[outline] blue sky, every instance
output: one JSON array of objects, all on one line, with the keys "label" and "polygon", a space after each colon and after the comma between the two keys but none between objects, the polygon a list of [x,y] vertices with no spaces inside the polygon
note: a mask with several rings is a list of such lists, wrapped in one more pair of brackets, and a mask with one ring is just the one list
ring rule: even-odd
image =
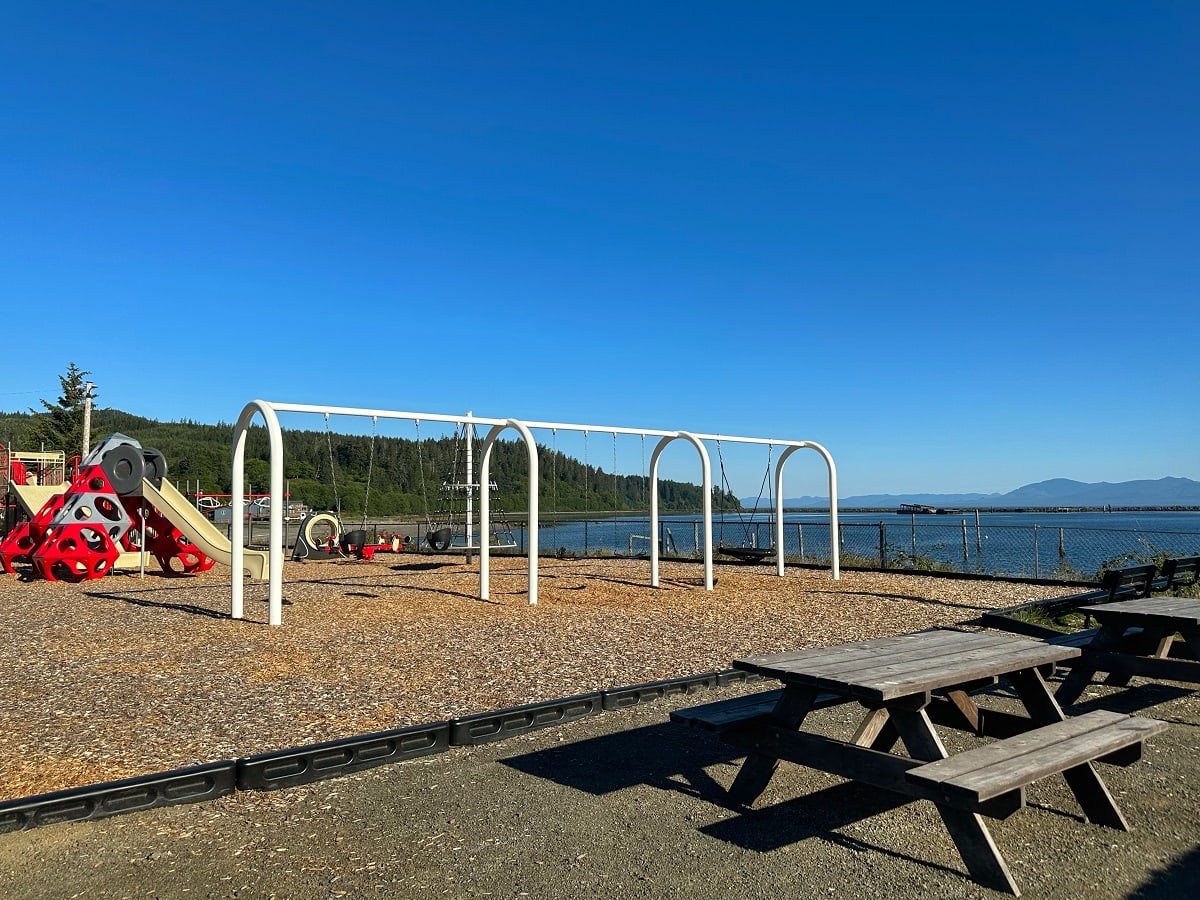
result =
[{"label": "blue sky", "polygon": [[[441,2],[210,2],[186,5],[145,2],[9,3],[0,39],[0,275],[6,335],[0,409],[23,410],[53,396],[70,361],[91,372],[102,404],[162,420],[233,421],[248,400],[259,399],[817,440],[837,458],[842,494],[1007,490],[1052,476],[1103,481],[1200,475],[1193,330],[1197,311],[1200,6],[1190,3]],[[757,493],[766,456],[725,447],[730,482],[740,496]],[[786,494],[821,493],[825,473],[815,457],[789,466]],[[637,472],[640,446],[617,440],[618,465]],[[609,470],[615,447],[592,435],[591,460]],[[688,478],[695,463],[673,449],[664,472]],[[559,449],[579,454],[578,439],[560,434]]]}]

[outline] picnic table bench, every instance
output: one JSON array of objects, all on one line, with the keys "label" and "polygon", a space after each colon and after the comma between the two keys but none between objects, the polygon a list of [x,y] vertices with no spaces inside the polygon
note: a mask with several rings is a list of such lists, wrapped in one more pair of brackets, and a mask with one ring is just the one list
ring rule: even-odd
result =
[{"label": "picnic table bench", "polygon": [[[1078,656],[1081,650],[1007,635],[941,629],[920,633],[733,661],[735,667],[782,681],[784,688],[674,712],[673,720],[710,729],[748,754],[728,793],[735,802],[749,806],[764,792],[781,760],[808,766],[911,798],[933,801],[970,874],[982,884],[1018,895],[1019,890],[982,817],[1005,818],[1024,806],[1026,785],[1061,772],[1089,821],[1124,830],[1130,827],[1092,764],[1097,760],[1128,764],[1139,758],[1143,739],[1165,727],[1165,723],[1101,711],[1067,720],[1043,678],[1058,662]],[[856,701],[866,708],[866,714],[849,742],[801,729],[813,710]],[[1002,677],[1010,679],[1026,714],[983,709],[971,694]],[[949,756],[933,726],[936,722],[999,740]],[[899,741],[909,755],[890,752]]]},{"label": "picnic table bench", "polygon": [[1021,617],[1024,613],[1036,611],[1048,618],[1080,610],[1093,604],[1109,603],[1150,596],[1155,593],[1168,593],[1190,587],[1200,581],[1200,556],[1168,558],[1163,565],[1161,575],[1156,575],[1157,567],[1153,564],[1141,564],[1106,570],[1097,589],[1045,600],[1034,601],[1007,608],[987,611],[982,614],[981,621],[986,626],[1014,633],[1037,637],[1068,646],[1085,646],[1098,632],[1089,621],[1085,630],[1068,633]]},{"label": "picnic table bench", "polygon": [[[1055,694],[1060,705],[1069,705],[1075,702],[1097,672],[1109,673],[1105,683],[1112,685],[1125,685],[1133,675],[1200,684],[1200,600],[1168,596],[1159,596],[1084,607],[1083,611],[1096,618],[1100,626],[1080,635],[1084,638],[1078,645],[1082,653]],[[1177,656],[1176,633],[1183,637],[1183,644]]]}]

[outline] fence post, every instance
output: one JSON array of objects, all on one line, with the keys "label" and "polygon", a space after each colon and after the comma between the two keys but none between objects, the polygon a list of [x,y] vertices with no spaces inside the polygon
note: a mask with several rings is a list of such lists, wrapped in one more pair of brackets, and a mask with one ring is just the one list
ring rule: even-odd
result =
[{"label": "fence post", "polygon": [[1033,545],[1034,567],[1034,574],[1033,576],[1036,580],[1039,576],[1038,537],[1039,525],[1033,525]]},{"label": "fence post", "polygon": [[802,563],[803,562],[804,554],[804,547],[802,527],[802,523],[797,522],[797,529],[799,557]]},{"label": "fence post", "polygon": [[962,528],[962,541],[963,553],[964,567],[965,569],[969,556],[968,545],[967,524],[966,519],[961,520]]},{"label": "fence post", "polygon": [[880,521],[879,526],[879,547],[880,569],[887,569],[886,548],[886,527],[884,523]]}]

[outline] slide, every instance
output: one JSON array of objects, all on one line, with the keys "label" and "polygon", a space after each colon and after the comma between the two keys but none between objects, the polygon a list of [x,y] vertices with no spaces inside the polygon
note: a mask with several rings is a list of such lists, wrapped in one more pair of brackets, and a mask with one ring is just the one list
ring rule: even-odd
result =
[{"label": "slide", "polygon": [[[143,490],[146,500],[152,505],[203,554],[227,566],[231,565],[231,545],[229,539],[223,534],[167,480],[163,479],[161,488],[157,488],[148,480],[143,480]],[[260,580],[267,580],[269,554],[265,551],[245,550],[243,560],[245,572],[251,577]]]},{"label": "slide", "polygon": [[64,493],[70,485],[22,485],[12,481],[8,487],[28,516],[32,518],[55,496]]}]

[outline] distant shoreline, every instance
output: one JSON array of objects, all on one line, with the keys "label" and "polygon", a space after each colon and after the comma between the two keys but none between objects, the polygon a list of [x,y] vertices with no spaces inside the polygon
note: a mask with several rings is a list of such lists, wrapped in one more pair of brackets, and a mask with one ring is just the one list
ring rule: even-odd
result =
[{"label": "distant shoreline", "polygon": [[[863,507],[838,505],[839,512],[867,513],[890,513],[894,515],[958,515],[975,512],[986,513],[1061,513],[1068,514],[1093,512],[1097,513],[1158,512],[1200,512],[1200,506],[1064,506],[1042,507],[1031,506],[1001,507],[988,506],[947,508],[943,513],[898,513],[894,506],[883,507],[879,506]],[[811,506],[807,507],[796,507],[784,506],[784,512],[801,513],[819,513],[828,511],[828,507]]]}]

